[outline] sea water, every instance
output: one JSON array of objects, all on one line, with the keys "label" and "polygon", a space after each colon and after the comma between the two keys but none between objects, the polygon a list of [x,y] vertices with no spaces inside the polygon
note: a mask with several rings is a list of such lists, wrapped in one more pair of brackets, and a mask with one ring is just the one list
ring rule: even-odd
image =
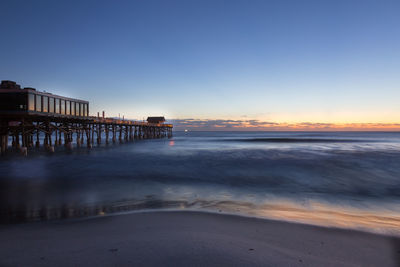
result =
[{"label": "sea water", "polygon": [[174,132],[173,138],[142,140],[121,144],[103,145],[90,149],[83,147],[66,151],[61,147],[53,154],[30,151],[28,158],[11,154],[0,159],[0,221],[4,223],[104,215],[142,210],[164,209],[195,210],[229,213],[328,226],[354,228],[397,235],[400,228],[400,132]]}]

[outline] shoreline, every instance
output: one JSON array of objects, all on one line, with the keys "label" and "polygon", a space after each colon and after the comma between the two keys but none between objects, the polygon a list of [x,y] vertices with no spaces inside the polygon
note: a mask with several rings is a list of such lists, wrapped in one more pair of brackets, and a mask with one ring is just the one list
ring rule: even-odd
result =
[{"label": "shoreline", "polygon": [[260,265],[299,266],[398,266],[400,262],[400,238],[348,229],[333,228],[231,214],[203,211],[195,211],[149,210],[76,219],[39,222],[0,226],[0,266],[24,266],[28,265],[51,266],[91,265],[102,266],[116,265],[121,266],[144,265],[154,266],[165,265],[169,266],[184,265]]},{"label": "shoreline", "polygon": [[159,212],[199,212],[221,214],[295,223],[331,228],[345,229],[396,237],[400,237],[400,220],[398,209],[383,207],[371,204],[362,208],[349,205],[331,204],[327,202],[319,202],[312,199],[299,205],[288,199],[280,199],[270,200],[264,204],[226,200],[210,201],[199,199],[195,201],[177,200],[162,200],[158,199],[144,200],[131,200],[117,201],[106,204],[98,203],[80,206],[62,205],[37,209],[20,208],[12,213],[0,212],[0,225],[6,225],[64,220],[82,220],[108,216],[115,216],[136,213]]},{"label": "shoreline", "polygon": [[[94,220],[98,218],[106,217],[121,216],[133,214],[152,213],[200,213],[215,215],[229,216],[259,220],[283,223],[302,225],[320,228],[359,232],[364,233],[400,239],[400,232],[380,231],[373,228],[356,228],[349,226],[342,226],[333,223],[329,225],[320,224],[310,221],[302,221],[280,217],[265,217],[258,215],[231,210],[220,210],[217,208],[212,209],[200,208],[183,208],[185,209],[177,208],[150,208],[148,209],[137,209],[103,214],[99,214],[91,216],[62,219],[53,219],[42,221],[29,221],[16,224],[42,223],[47,222],[69,221],[71,222],[89,220]],[[7,224],[11,226],[15,224]]]}]

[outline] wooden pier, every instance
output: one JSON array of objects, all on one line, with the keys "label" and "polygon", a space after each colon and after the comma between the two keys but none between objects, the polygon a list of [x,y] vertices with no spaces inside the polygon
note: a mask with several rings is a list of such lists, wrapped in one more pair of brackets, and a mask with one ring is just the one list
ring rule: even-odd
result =
[{"label": "wooden pier", "polygon": [[21,89],[15,82],[3,81],[0,87],[0,140],[1,154],[5,154],[10,147],[15,149],[26,155],[29,148],[44,146],[49,152],[54,152],[56,146],[64,145],[68,149],[72,149],[73,143],[77,146],[86,146],[90,148],[95,144],[100,145],[104,140],[104,144],[132,141],[138,139],[143,139],[171,137],[173,125],[164,123],[164,117],[149,117],[147,122],[101,117],[89,116],[89,103],[85,101],[67,98],[47,93],[39,92],[32,88]]}]

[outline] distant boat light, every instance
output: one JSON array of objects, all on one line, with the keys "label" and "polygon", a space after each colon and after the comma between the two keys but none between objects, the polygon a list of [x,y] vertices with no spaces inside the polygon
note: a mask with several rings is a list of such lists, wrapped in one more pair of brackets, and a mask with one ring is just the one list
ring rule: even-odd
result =
[{"label": "distant boat light", "polygon": [[185,128],[184,132],[188,132],[187,128],[186,130]]}]

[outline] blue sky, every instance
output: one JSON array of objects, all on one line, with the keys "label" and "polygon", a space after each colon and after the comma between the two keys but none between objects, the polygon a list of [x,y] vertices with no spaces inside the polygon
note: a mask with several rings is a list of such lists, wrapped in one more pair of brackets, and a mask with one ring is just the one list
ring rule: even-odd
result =
[{"label": "blue sky", "polygon": [[254,120],[287,123],[309,122],[314,123],[395,123],[400,119],[400,1],[340,1],[266,1],[168,1],[3,1],[0,5],[2,15],[0,51],[0,79],[14,80],[24,86],[30,86],[55,93],[90,100],[92,114],[104,110],[108,116],[123,114],[127,117],[140,119],[149,115],[163,115],[173,119]]}]

